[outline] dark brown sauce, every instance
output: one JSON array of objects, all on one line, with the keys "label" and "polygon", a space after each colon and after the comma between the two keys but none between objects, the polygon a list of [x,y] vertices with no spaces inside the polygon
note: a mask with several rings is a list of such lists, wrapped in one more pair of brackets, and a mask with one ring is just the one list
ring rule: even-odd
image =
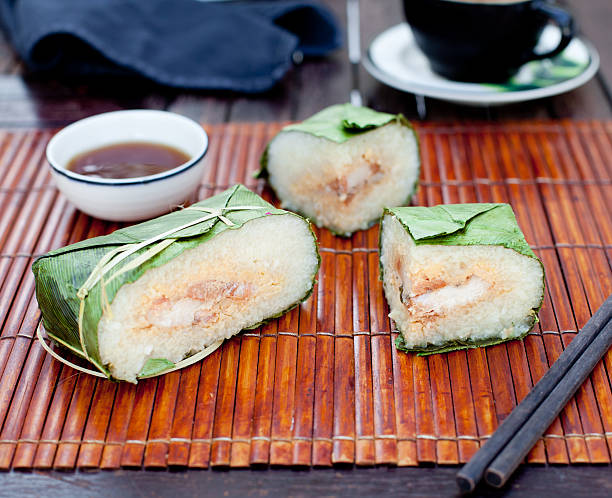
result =
[{"label": "dark brown sauce", "polygon": [[112,178],[116,179],[149,176],[165,172],[189,161],[190,157],[182,151],[173,147],[161,144],[148,142],[123,142],[95,149],[79,154],[69,161],[67,169],[75,173],[82,175],[101,178]]}]

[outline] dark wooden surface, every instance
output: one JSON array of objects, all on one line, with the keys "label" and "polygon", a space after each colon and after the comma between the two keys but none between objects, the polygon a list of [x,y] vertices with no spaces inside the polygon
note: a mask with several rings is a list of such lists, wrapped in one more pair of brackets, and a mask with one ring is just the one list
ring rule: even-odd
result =
[{"label": "dark wooden surface", "polygon": [[[28,73],[4,39],[0,39],[0,127],[56,127],[93,114],[118,109],[143,108],[165,109],[183,114],[204,122],[301,120],[328,105],[347,101],[351,85],[346,47],[325,58],[307,59],[289,73],[279,85],[263,95],[244,95],[226,92],[188,92],[160,87],[141,79],[96,77],[87,79],[61,78]],[[426,98],[427,121],[469,120],[490,121],[542,118],[606,119],[612,117],[612,33],[612,2],[608,0],[563,0],[564,4],[574,13],[582,35],[594,43],[601,55],[601,71],[595,78],[582,87],[566,94],[536,101],[499,107],[467,107]],[[365,104],[383,111],[401,112],[411,119],[418,119],[414,96],[393,89],[377,82],[363,68],[360,72],[360,82]],[[401,0],[362,0],[362,46],[364,50],[377,33],[402,21]],[[345,0],[324,0],[344,24],[345,20]]]},{"label": "dark wooden surface", "polygon": [[[161,473],[134,471],[101,472],[93,474],[82,473],[37,472],[15,474],[1,483],[0,496],[22,496],[56,498],[75,496],[81,498],[167,496],[246,497],[332,497],[365,496],[369,497],[432,496],[441,497],[460,496],[454,480],[455,468],[419,468],[338,469],[294,470],[281,469],[261,470],[166,472]],[[545,467],[520,469],[514,479],[502,491],[480,486],[471,496],[477,497],[606,498],[612,495],[612,486],[609,467]]]},{"label": "dark wooden surface", "polygon": [[[141,79],[111,78],[79,79],[44,76],[28,73],[4,39],[0,39],[0,128],[58,127],[89,115],[112,110],[138,108],[165,109],[183,114],[203,122],[300,120],[330,104],[347,101],[351,85],[346,48],[326,58],[307,60],[293,69],[279,85],[264,95],[248,96],[225,92],[186,92],[160,87]],[[165,496],[173,494],[223,496],[339,496],[348,494],[366,496],[384,493],[392,495],[447,496],[456,494],[453,467],[429,467],[405,469],[381,467],[382,468],[295,471],[276,469],[229,471],[183,471],[169,472],[129,471],[89,473],[11,473],[0,476],[0,496],[49,496]],[[566,94],[537,101],[501,107],[470,108],[426,98],[428,121],[453,121],[458,120],[499,121],[540,118],[612,119],[612,2],[608,0],[564,0],[564,4],[574,13],[582,35],[596,45],[601,57],[600,73],[584,86]],[[612,496],[612,469],[608,466],[529,466],[522,468],[502,492],[480,487],[479,494],[489,496]],[[360,84],[365,104],[380,110],[403,113],[411,119],[418,119],[414,96],[387,87],[372,78],[362,69],[360,73]],[[376,34],[402,20],[400,0],[361,0],[363,49]],[[343,23],[345,19],[345,0],[324,0]]]}]

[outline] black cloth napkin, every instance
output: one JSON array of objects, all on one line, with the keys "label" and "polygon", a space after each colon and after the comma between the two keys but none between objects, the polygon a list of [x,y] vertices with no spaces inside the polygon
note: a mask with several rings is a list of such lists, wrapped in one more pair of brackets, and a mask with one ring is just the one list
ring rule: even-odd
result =
[{"label": "black cloth napkin", "polygon": [[73,73],[135,72],[162,84],[176,87],[210,89],[224,89],[245,92],[266,91],[288,71],[294,57],[324,55],[341,46],[342,34],[332,14],[323,6],[310,2],[298,1],[205,3],[194,0],[0,0],[0,20],[13,45],[31,70],[55,70]]}]

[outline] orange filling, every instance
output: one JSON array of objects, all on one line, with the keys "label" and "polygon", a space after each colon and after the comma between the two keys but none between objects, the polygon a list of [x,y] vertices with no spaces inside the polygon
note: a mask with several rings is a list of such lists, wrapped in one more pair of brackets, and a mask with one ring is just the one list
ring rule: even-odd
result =
[{"label": "orange filling", "polygon": [[170,328],[192,326],[208,326],[216,323],[232,303],[248,299],[252,295],[253,289],[251,283],[239,282],[225,282],[217,280],[206,280],[189,286],[182,295],[169,297],[165,296],[160,297],[153,301],[150,308],[146,312],[146,319],[150,327]]}]

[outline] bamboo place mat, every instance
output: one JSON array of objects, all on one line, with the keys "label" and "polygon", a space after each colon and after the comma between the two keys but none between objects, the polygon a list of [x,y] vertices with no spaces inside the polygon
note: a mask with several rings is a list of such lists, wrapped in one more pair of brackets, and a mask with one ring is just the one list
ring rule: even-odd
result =
[{"label": "bamboo place mat", "polygon": [[[468,460],[543,374],[612,290],[611,268],[612,254],[612,122],[556,122],[487,125],[418,125],[423,163],[421,185],[414,203],[425,205],[462,202],[511,202],[526,237],[546,267],[547,288],[539,326],[522,341],[423,358],[396,352],[378,273],[377,226],[345,240],[318,229],[322,260],[318,286],[309,300],[285,316],[257,330],[239,334],[205,360],[186,369],[135,384],[115,383],[78,373],[51,358],[33,338],[39,318],[30,266],[35,256],[62,245],[109,232],[119,227],[78,213],[54,188],[44,161],[44,149],[51,131],[0,131],[0,280],[0,424],[0,469],[147,468],[270,465],[327,466],[337,463],[411,465],[422,463],[456,464]],[[541,463],[609,463],[612,446],[612,351],[607,356],[531,452],[527,461]],[[256,123],[208,126],[211,147],[200,193],[201,199],[240,181],[272,200],[271,193],[252,177],[264,146],[281,125]]]}]

